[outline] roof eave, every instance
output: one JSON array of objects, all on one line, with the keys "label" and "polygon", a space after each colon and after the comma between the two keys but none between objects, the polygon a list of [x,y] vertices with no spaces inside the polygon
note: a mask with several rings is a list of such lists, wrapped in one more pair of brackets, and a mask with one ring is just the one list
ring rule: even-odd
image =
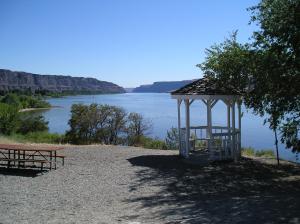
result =
[{"label": "roof eave", "polygon": [[203,100],[208,100],[212,99],[217,100],[236,100],[241,99],[241,96],[239,95],[207,95],[193,94],[195,95],[187,94],[171,94],[171,98],[174,99],[182,99],[180,100],[189,99],[198,100],[196,99]]}]

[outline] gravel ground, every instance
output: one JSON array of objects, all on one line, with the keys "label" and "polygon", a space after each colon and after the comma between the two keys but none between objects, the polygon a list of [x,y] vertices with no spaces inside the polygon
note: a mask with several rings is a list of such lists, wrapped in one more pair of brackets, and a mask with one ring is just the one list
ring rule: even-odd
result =
[{"label": "gravel ground", "polygon": [[9,171],[4,168],[0,170],[0,223],[125,223],[131,224],[146,223],[291,223],[300,223],[300,170],[299,166],[288,164],[283,165],[279,168],[271,164],[266,164],[249,159],[245,159],[237,164],[227,163],[218,163],[203,167],[197,167],[184,164],[176,155],[177,152],[152,150],[130,147],[106,146],[85,146],[77,147],[69,146],[63,151],[67,157],[65,161],[65,166],[49,172],[37,173],[30,171]]}]

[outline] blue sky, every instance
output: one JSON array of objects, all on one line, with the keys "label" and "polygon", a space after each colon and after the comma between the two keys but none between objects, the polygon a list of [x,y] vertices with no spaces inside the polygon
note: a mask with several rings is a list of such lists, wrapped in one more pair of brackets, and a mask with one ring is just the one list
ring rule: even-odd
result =
[{"label": "blue sky", "polygon": [[238,39],[243,42],[248,40],[254,28],[248,25],[250,13],[245,9],[257,4],[257,0],[165,0],[84,0],[79,1],[73,0],[0,0],[0,68],[44,74],[55,74],[90,77],[113,82],[125,87],[133,87],[158,81],[193,79],[201,77],[202,73],[195,65],[202,62],[205,57],[205,48],[222,41],[234,30],[239,30]]}]

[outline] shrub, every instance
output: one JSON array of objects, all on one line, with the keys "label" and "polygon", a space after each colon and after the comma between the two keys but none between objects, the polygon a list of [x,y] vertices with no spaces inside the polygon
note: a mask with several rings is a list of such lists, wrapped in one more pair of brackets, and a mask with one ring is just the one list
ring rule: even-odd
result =
[{"label": "shrub", "polygon": [[43,116],[39,115],[40,116],[36,116],[31,113],[25,113],[20,117],[19,126],[17,132],[22,134],[26,134],[30,132],[39,132],[48,131],[48,123]]},{"label": "shrub", "polygon": [[134,113],[127,114],[123,108],[114,106],[93,104],[90,105],[74,104],[71,110],[71,119],[69,120],[70,130],[66,134],[67,139],[72,143],[77,144],[89,144],[93,143],[116,144],[124,144],[133,145],[139,142],[141,137],[149,127],[140,114]]},{"label": "shrub", "polygon": [[3,103],[11,105],[16,107],[20,109],[25,108],[47,108],[51,106],[48,102],[46,102],[43,98],[39,96],[29,95],[19,95],[15,93],[9,93],[2,97],[0,101]]},{"label": "shrub", "polygon": [[140,144],[142,139],[141,138],[146,135],[149,130],[150,130],[152,126],[151,122],[145,120],[143,116],[140,114],[131,112],[127,117],[126,124],[127,122],[126,126],[127,144],[130,145],[136,145]]},{"label": "shrub", "polygon": [[[95,105],[86,106],[82,104],[73,104],[71,110],[71,118],[68,123],[69,123],[71,130],[67,131],[66,136],[68,140],[72,143],[79,144],[86,144],[91,143],[96,140],[96,136],[97,128],[100,128],[102,126],[105,115],[103,115],[104,113],[104,109],[106,108],[99,108]],[[102,109],[102,113],[98,111]]]},{"label": "shrub", "polygon": [[250,147],[246,147],[248,148],[242,148],[242,149],[241,151],[243,155],[248,156],[255,156],[255,152],[254,148]]},{"label": "shrub", "polygon": [[166,150],[167,148],[167,146],[165,142],[161,140],[157,139],[153,139],[149,137],[141,136],[140,139],[140,146],[145,147],[143,148],[156,149]]},{"label": "shrub", "polygon": [[272,149],[265,149],[261,150],[258,150],[255,152],[255,156],[260,157],[266,157],[273,158],[275,157],[274,152]]},{"label": "shrub", "polygon": [[9,93],[7,94],[1,98],[1,103],[7,104],[15,107],[20,107],[21,103],[19,98],[17,94],[11,93]]},{"label": "shrub", "polygon": [[167,132],[167,136],[165,140],[166,145],[167,149],[169,149],[174,150],[179,148],[179,136],[178,129],[173,127],[168,131]]},{"label": "shrub", "polygon": [[246,156],[251,156],[255,157],[253,156],[260,157],[267,157],[274,158],[275,156],[273,150],[271,149],[255,150],[254,148],[250,147],[246,148],[242,148],[242,154]]},{"label": "shrub", "polygon": [[17,107],[2,103],[0,103],[0,133],[3,134],[7,135],[13,132],[16,128],[18,123],[19,117],[18,109]]},{"label": "shrub", "polygon": [[30,132],[24,135],[22,134],[12,134],[9,138],[14,140],[18,142],[25,142],[44,143],[50,143],[55,144],[66,143],[65,136],[60,134],[54,133],[50,133],[46,131],[42,132]]}]

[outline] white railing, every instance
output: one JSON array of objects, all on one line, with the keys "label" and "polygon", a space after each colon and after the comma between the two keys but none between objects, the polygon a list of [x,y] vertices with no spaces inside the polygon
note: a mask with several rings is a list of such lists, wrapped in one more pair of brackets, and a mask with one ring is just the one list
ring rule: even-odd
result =
[{"label": "white railing", "polygon": [[[240,133],[238,129],[235,129],[235,133],[233,128],[224,127],[220,126],[212,126],[212,135],[209,139],[208,132],[208,126],[191,126],[190,129],[190,151],[191,153],[198,150],[208,150],[209,155],[211,160],[233,159],[235,154],[240,152]],[[186,152],[186,128],[181,128],[180,132],[181,136],[181,148],[183,152]],[[234,152],[235,149],[238,152]]]}]

